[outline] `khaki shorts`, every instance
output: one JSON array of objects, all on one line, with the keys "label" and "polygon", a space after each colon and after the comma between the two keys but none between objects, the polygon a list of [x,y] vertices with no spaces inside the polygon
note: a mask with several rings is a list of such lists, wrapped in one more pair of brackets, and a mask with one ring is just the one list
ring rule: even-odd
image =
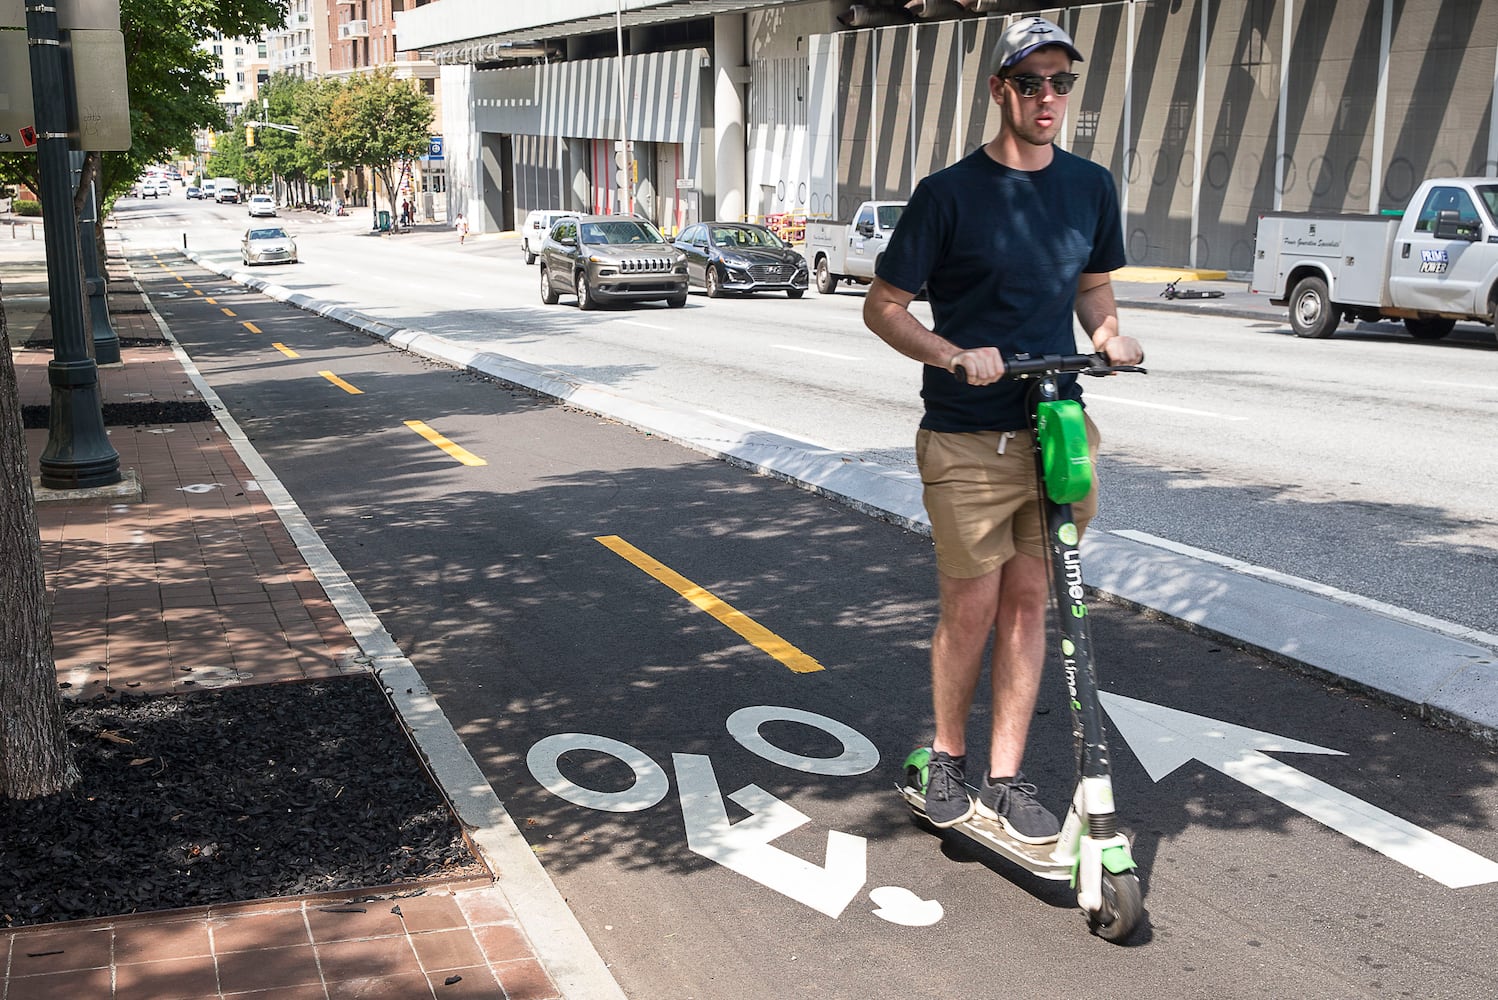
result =
[{"label": "khaki shorts", "polygon": [[[939,571],[954,578],[974,578],[995,571],[1017,552],[1044,558],[1048,554],[1037,492],[1032,434],[1026,429],[1005,440],[1003,454],[998,453],[1002,432],[946,433],[921,429],[916,440],[916,458],[924,486],[923,501],[931,523]],[[1080,532],[1097,513],[1097,457],[1101,436],[1090,417],[1085,417],[1089,446],[1094,462],[1094,483],[1089,495],[1072,505],[1073,518]]]}]

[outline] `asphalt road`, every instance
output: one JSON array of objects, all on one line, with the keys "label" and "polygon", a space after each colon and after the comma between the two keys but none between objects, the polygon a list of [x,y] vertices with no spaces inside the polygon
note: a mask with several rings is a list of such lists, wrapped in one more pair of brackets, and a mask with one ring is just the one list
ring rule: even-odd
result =
[{"label": "asphalt road", "polygon": [[[1122,324],[1146,344],[1152,375],[1088,384],[1088,401],[1104,430],[1107,500],[1097,527],[1137,532],[1498,636],[1498,481],[1498,452],[1484,446],[1498,411],[1498,356],[1489,333],[1426,345],[1376,326],[1350,327],[1329,341],[1298,340],[1283,322],[1126,309]],[[656,304],[592,313],[539,303],[536,268],[524,266],[515,240],[482,239],[461,248],[446,230],[383,238],[369,234],[364,210],[345,220],[297,213],[284,220],[301,238],[305,264],[273,271],[274,281],[321,299],[343,302],[371,317],[580,378],[624,397],[665,405],[745,428],[766,428],[864,462],[911,469],[919,367],[884,347],[862,326],[858,290],[791,301],[778,294],[710,302],[699,292],[682,311]],[[170,199],[120,204],[125,237],[139,246],[190,246],[214,261],[234,263],[245,218],[241,208]]]},{"label": "asphalt road", "polygon": [[[1159,747],[1114,744],[1119,809],[1144,873],[1149,925],[1124,949],[1091,938],[1068,890],[912,826],[892,789],[905,751],[929,733],[924,656],[935,606],[927,541],[790,486],[707,460],[650,436],[406,354],[228,283],[179,259],[168,270],[137,258],[137,270],[165,319],[421,673],[630,996],[735,1000],[746,996],[907,997],[1142,994],[1163,997],[1491,997],[1498,945],[1483,929],[1498,903],[1498,880],[1453,889],[1419,867],[1459,847],[1455,871],[1485,873],[1498,852],[1498,755],[1392,710],[1114,607],[1095,609],[1105,691],[1215,720],[1342,753],[1242,753],[1222,771],[1190,759],[1156,782],[1145,767]],[[1063,689],[1050,676],[1025,767],[1053,808],[1064,802],[1073,764]],[[822,669],[796,670],[730,630],[621,553],[618,539],[799,649]],[[1284,804],[1306,794],[1364,814],[1379,810],[1429,832],[1402,861]],[[1264,434],[1230,428],[1221,432],[1250,449]],[[707,807],[724,809],[717,827],[700,819]],[[644,310],[608,318],[651,321]]]}]

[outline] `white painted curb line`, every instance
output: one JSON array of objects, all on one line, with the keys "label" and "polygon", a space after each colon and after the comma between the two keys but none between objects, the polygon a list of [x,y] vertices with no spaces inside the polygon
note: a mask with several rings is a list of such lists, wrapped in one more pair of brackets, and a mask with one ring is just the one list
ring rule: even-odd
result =
[{"label": "white painted curb line", "polygon": [[618,984],[413,665],[409,662],[279,479],[256,451],[146,296],[146,306],[193,383],[271,504],[374,670],[435,777],[492,873],[539,960],[567,1000],[627,1000]]}]

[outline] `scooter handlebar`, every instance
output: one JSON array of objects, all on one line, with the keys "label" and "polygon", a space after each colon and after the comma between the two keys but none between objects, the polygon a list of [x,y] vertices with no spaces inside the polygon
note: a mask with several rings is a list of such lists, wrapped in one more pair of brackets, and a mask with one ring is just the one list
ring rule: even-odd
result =
[{"label": "scooter handlebar", "polygon": [[[1080,355],[1051,355],[1033,356],[1023,355],[1004,358],[1004,379],[1033,377],[1063,373],[1073,373],[1101,376],[1123,371],[1146,373],[1146,369],[1138,365],[1112,365],[1102,353]],[[959,364],[953,372],[962,383],[967,381],[966,370]]]}]

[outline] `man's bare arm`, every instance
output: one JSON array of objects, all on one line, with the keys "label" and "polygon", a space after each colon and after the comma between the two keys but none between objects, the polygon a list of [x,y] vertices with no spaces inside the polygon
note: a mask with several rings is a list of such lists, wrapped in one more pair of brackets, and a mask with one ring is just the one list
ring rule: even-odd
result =
[{"label": "man's bare arm", "polygon": [[1117,308],[1109,273],[1084,273],[1079,281],[1075,310],[1078,319],[1091,340],[1094,350],[1104,355],[1112,364],[1139,364],[1143,358],[1143,349],[1137,340],[1119,333]]},{"label": "man's bare arm", "polygon": [[901,354],[926,364],[954,372],[959,365],[964,369],[969,384],[982,385],[997,381],[1003,374],[1002,357],[994,347],[965,351],[925,326],[910,313],[909,305],[915,296],[877,277],[872,282],[863,307],[863,318],[867,327]]}]

